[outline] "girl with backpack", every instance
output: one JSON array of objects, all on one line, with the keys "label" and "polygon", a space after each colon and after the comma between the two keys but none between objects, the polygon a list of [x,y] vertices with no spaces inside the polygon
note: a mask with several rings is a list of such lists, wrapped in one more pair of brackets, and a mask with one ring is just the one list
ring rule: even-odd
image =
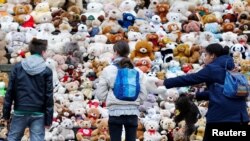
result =
[{"label": "girl with backpack", "polygon": [[[139,105],[146,99],[147,92],[145,87],[142,82],[143,82],[143,73],[139,69],[135,69],[134,66],[128,57],[130,51],[128,43],[123,41],[119,41],[113,46],[114,52],[114,58],[112,64],[106,67],[102,72],[99,78],[99,82],[97,84],[97,88],[95,92],[96,98],[103,102],[106,102],[107,108],[108,108],[109,118],[108,122],[109,126],[109,130],[111,141],[121,141],[121,138],[123,126],[125,127],[125,135],[126,141],[136,141],[136,134],[138,123],[138,117],[140,113],[138,109]],[[132,85],[128,84],[129,81]]]},{"label": "girl with backpack", "polygon": [[[215,84],[225,85],[224,84],[227,70],[233,70],[235,67],[234,62],[231,56],[229,56],[229,49],[227,46],[223,48],[219,43],[209,44],[205,49],[205,57],[204,59],[205,67],[196,73],[188,74],[184,76],[180,76],[163,80],[159,80],[156,85],[160,86],[163,85],[167,88],[189,86],[202,83],[206,83],[207,89],[201,92],[199,91],[195,94],[196,100],[208,100],[209,102],[208,110],[206,116],[206,124],[205,133],[203,141],[208,141],[215,140],[218,135],[218,132],[223,131],[230,131],[231,128],[234,131],[239,131],[241,130],[246,131],[249,120],[247,109],[246,99],[241,97],[236,99],[227,97],[223,92],[223,87]],[[226,136],[227,134],[223,135]]]}]

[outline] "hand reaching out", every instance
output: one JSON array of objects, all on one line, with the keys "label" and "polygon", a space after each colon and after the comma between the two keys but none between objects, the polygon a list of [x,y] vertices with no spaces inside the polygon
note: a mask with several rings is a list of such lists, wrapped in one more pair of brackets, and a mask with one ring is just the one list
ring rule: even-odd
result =
[{"label": "hand reaching out", "polygon": [[160,80],[160,79],[155,83],[157,87],[165,85],[164,84],[164,80]]}]

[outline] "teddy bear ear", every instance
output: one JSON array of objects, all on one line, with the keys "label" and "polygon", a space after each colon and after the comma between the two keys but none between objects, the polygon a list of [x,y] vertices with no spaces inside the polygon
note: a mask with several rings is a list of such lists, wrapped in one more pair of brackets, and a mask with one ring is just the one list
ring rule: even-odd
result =
[{"label": "teddy bear ear", "polygon": [[153,47],[153,43],[152,42],[148,42],[151,47]]}]

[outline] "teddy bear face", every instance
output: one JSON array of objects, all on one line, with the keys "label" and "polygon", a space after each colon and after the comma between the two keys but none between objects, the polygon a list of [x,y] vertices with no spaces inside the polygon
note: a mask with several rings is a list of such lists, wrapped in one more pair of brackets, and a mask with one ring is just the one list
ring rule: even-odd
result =
[{"label": "teddy bear face", "polygon": [[119,9],[121,9],[123,11],[129,11],[134,10],[136,6],[136,2],[134,1],[129,0],[126,0],[122,1],[122,2],[119,7]]},{"label": "teddy bear face", "polygon": [[177,101],[175,100],[178,98],[179,94],[177,90],[178,89],[169,89],[168,88],[167,93],[166,101],[171,102]]},{"label": "teddy bear face", "polygon": [[158,12],[161,13],[167,13],[169,9],[169,5],[167,4],[158,4],[156,7]]},{"label": "teddy bear face", "polygon": [[173,119],[167,118],[163,118],[160,122],[160,124],[162,128],[162,129],[170,131],[175,128],[175,121],[174,123]]},{"label": "teddy bear face", "polygon": [[148,94],[147,97],[147,101],[151,102],[152,103],[156,102],[156,97],[152,94]]},{"label": "teddy bear face", "polygon": [[70,43],[66,43],[64,47],[64,53],[67,54],[73,54],[74,52],[79,50],[79,44],[78,46],[77,42],[68,42]]},{"label": "teddy bear face", "polygon": [[237,16],[236,15],[231,13],[226,13],[228,14],[223,15],[222,18],[224,22],[236,22],[237,20]]},{"label": "teddy bear face", "polygon": [[122,15],[121,11],[120,10],[116,8],[117,9],[111,9],[108,14],[109,19],[114,20],[116,20],[121,19]]},{"label": "teddy bear face", "polygon": [[223,23],[222,25],[222,29],[225,33],[226,32],[232,31],[233,32],[235,27],[234,23],[230,22],[232,23]]},{"label": "teddy bear face", "polygon": [[73,124],[72,120],[66,118],[64,119],[63,119],[60,125],[64,128],[67,129],[72,129],[73,128]]},{"label": "teddy bear face", "polygon": [[25,34],[20,32],[12,32],[11,35],[11,39],[12,41],[16,41],[25,42]]},{"label": "teddy bear face", "polygon": [[180,44],[175,48],[180,52],[186,52],[184,51],[190,47],[186,44]]},{"label": "teddy bear face", "polygon": [[84,129],[88,128],[91,128],[91,121],[87,120],[82,120],[78,123],[80,124],[80,128],[86,128]]},{"label": "teddy bear face", "polygon": [[103,5],[100,3],[94,2],[92,2],[88,4],[87,7],[87,12],[98,12],[102,10],[103,9]]},{"label": "teddy bear face", "polygon": [[167,20],[170,22],[180,22],[181,19],[180,14],[180,13],[173,12],[169,12],[167,15]]},{"label": "teddy bear face", "polygon": [[65,84],[65,88],[70,92],[72,91],[76,91],[78,88],[79,82],[77,81],[73,81],[75,82],[70,82]]},{"label": "teddy bear face", "polygon": [[84,24],[79,24],[78,27],[78,32],[87,32],[88,30],[87,26]]},{"label": "teddy bear face", "polygon": [[151,67],[151,63],[150,59],[146,58],[140,58],[140,59],[136,61],[135,66],[139,68],[139,69],[145,73],[147,73],[150,69]]},{"label": "teddy bear face", "polygon": [[50,11],[49,7],[49,3],[45,2],[41,3],[40,3],[35,7],[35,11],[38,12],[49,12]]},{"label": "teddy bear face", "polygon": [[245,44],[247,42],[248,38],[248,36],[246,35],[239,35],[237,38],[238,42],[241,44]]},{"label": "teddy bear face", "polygon": [[147,121],[145,124],[145,128],[147,131],[150,130],[158,130],[159,126],[159,124],[155,121]]},{"label": "teddy bear face", "polygon": [[189,23],[184,25],[183,28],[185,31],[189,33],[190,32],[199,32],[200,30],[200,26],[199,22],[195,21],[193,21],[189,22]]},{"label": "teddy bear face", "polygon": [[154,15],[151,19],[152,22],[155,23],[161,23],[161,19],[160,16],[156,15]]},{"label": "teddy bear face", "polygon": [[[137,42],[135,49],[136,50],[141,53],[144,54],[145,54],[152,51],[152,46],[150,45],[151,44],[146,41],[143,41],[142,42]],[[144,42],[145,43],[141,43],[143,42]]]},{"label": "teddy bear face", "polygon": [[13,10],[14,10],[15,15],[27,14],[31,11],[31,7],[28,5],[16,5]]},{"label": "teddy bear face", "polygon": [[96,108],[90,108],[87,112],[88,117],[91,118],[98,119],[100,116],[100,111]]}]

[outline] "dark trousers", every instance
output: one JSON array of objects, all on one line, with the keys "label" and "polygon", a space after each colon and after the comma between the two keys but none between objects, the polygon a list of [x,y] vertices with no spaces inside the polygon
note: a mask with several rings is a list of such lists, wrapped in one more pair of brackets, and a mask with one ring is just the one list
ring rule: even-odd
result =
[{"label": "dark trousers", "polygon": [[109,116],[109,122],[108,120],[109,128],[109,129],[111,141],[121,141],[122,129],[124,124],[125,130],[125,135],[126,141],[135,141],[136,139],[136,134],[138,123],[138,117],[135,115],[124,115],[120,116]]},{"label": "dark trousers", "polygon": [[[248,123],[238,123],[226,122],[223,122],[219,123],[207,123],[206,125],[205,132],[204,136],[203,141],[209,141],[225,139],[230,138],[234,138],[241,139],[241,141],[247,141],[249,136],[249,128]],[[242,136],[233,137],[233,135],[232,134],[226,137],[219,137],[214,135],[213,133],[214,131],[212,130],[225,131],[231,131],[229,130],[236,131],[246,131],[247,135],[246,133],[247,136],[246,136],[240,137]]]}]

